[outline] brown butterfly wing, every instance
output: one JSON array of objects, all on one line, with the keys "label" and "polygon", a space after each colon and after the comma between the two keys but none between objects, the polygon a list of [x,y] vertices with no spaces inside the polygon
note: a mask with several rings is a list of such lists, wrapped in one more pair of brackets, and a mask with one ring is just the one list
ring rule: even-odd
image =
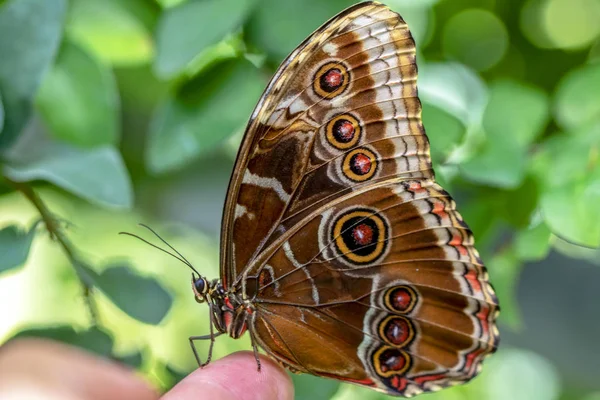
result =
[{"label": "brown butterfly wing", "polygon": [[498,309],[496,297],[487,280],[487,273],[474,247],[472,234],[455,208],[455,204],[447,192],[430,180],[393,180],[375,185],[367,191],[348,195],[314,216],[307,216],[301,228],[285,236],[285,240],[270,250],[264,264],[255,272],[259,283],[255,299],[257,310],[253,328],[263,347],[281,361],[296,370],[340,379],[373,387],[391,394],[411,395],[466,381],[476,375],[485,356],[496,350],[498,334],[494,323]]},{"label": "brown butterfly wing", "polygon": [[[248,126],[234,169],[225,206],[222,231],[221,275],[225,286],[234,286],[235,280],[265,246],[277,239],[286,222],[317,203],[324,204],[342,193],[373,182],[402,174],[407,177],[432,177],[427,139],[423,132],[420,117],[421,108],[416,91],[416,71],[414,43],[404,21],[384,6],[372,3],[364,3],[347,10],[331,20],[310,37],[284,61],[260,100]],[[339,68],[345,80],[336,90],[325,92],[326,72]],[[352,171],[351,160],[362,165],[371,164],[369,174],[360,176]],[[366,149],[357,155],[359,148]],[[340,173],[341,166],[347,173]]]},{"label": "brown butterfly wing", "polygon": [[472,245],[472,235],[456,211],[449,195],[433,182],[428,143],[421,121],[421,106],[417,96],[414,42],[404,21],[386,7],[375,3],[364,3],[351,8],[330,20],[292,53],[273,78],[252,117],[236,163],[226,203],[223,226],[221,275],[226,287],[241,291],[256,304],[250,331],[267,352],[292,369],[363,384],[393,394],[408,395],[467,380],[476,374],[484,356],[495,350],[497,302],[480,259]]}]

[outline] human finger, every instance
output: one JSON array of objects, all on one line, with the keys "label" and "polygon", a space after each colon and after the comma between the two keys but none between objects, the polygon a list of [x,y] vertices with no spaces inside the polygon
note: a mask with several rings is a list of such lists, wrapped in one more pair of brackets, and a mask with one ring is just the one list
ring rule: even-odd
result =
[{"label": "human finger", "polygon": [[82,350],[60,343],[44,339],[28,339],[13,340],[0,348],[0,399],[19,399],[28,398],[72,400],[121,399],[155,400],[159,396],[145,382],[126,367],[92,355]]},{"label": "human finger", "polygon": [[204,368],[196,370],[181,381],[170,391],[163,396],[162,400],[200,400],[204,399],[217,400],[292,400],[294,395],[293,386],[290,378],[284,370],[269,358],[261,356],[261,370],[257,372],[257,364],[252,352],[238,352],[213,362]]}]

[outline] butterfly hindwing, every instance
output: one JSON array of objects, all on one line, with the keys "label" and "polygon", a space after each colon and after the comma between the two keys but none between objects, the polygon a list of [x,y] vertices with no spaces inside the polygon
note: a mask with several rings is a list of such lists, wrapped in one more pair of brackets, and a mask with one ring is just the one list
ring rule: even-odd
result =
[{"label": "butterfly hindwing", "polygon": [[[487,273],[473,245],[472,234],[455,208],[455,203],[445,191],[432,181],[396,181],[378,185],[371,190],[341,199],[288,236],[254,273],[259,283],[255,298],[258,314],[255,327],[266,347],[295,369],[376,387],[391,394],[409,395],[468,380],[476,374],[482,358],[495,350],[498,340],[494,321],[498,310],[496,297],[487,280]],[[313,343],[328,349],[314,352],[305,350]]]}]

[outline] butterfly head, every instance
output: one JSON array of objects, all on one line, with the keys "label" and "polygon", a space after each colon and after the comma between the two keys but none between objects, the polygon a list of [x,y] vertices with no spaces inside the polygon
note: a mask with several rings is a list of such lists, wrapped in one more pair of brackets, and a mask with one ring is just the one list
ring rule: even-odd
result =
[{"label": "butterfly head", "polygon": [[226,295],[226,293],[221,283],[217,280],[210,281],[203,277],[194,273],[192,273],[191,281],[195,299],[198,303],[202,303],[207,301],[211,299],[213,303],[220,303],[219,299],[222,301]]},{"label": "butterfly head", "polygon": [[207,279],[201,276],[198,276],[192,273],[192,289],[194,293],[195,300],[199,303],[203,303],[203,302],[207,301],[207,296],[209,292],[209,288],[210,284]]}]

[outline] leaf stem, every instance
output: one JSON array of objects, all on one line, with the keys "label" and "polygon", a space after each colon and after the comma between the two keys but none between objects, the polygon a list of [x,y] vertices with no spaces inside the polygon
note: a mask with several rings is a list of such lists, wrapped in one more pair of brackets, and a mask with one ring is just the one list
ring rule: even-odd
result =
[{"label": "leaf stem", "polygon": [[98,317],[97,308],[93,294],[93,286],[92,279],[86,271],[85,263],[79,259],[74,247],[63,231],[59,221],[46,205],[41,198],[33,189],[30,185],[20,182],[16,182],[4,177],[6,182],[20,192],[30,201],[40,214],[42,220],[51,236],[62,248],[64,252],[73,266],[79,281],[81,284],[85,303],[89,313],[89,317],[93,326],[98,326]]}]

